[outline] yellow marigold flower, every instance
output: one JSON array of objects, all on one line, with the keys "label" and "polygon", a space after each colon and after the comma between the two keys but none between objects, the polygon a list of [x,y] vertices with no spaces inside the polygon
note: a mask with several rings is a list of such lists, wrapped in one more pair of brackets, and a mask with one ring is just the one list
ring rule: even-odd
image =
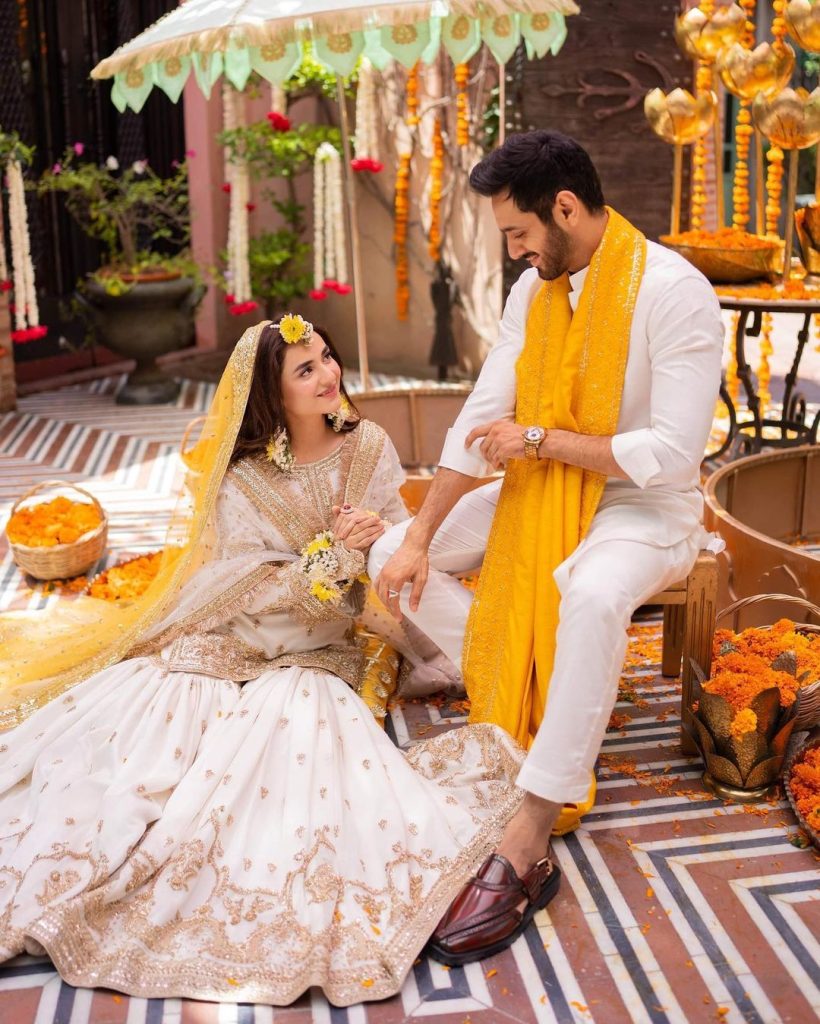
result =
[{"label": "yellow marigold flower", "polygon": [[745,735],[756,730],[757,724],[757,717],[754,711],[749,708],[745,708],[736,714],[730,726],[730,733],[733,738],[739,740]]},{"label": "yellow marigold flower", "polygon": [[337,591],[318,580],[314,580],[311,585],[311,594],[320,601],[325,602],[333,602],[337,597]]},{"label": "yellow marigold flower", "polygon": [[282,318],[278,326],[279,331],[284,341],[288,344],[294,344],[302,341],[307,342],[309,339],[313,329],[312,324],[303,319],[299,314],[286,314]]}]

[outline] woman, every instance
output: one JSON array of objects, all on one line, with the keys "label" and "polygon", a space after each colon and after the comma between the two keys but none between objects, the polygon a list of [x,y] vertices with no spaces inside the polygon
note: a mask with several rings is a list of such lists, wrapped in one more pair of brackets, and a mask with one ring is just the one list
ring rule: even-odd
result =
[{"label": "woman", "polygon": [[[14,716],[43,705],[0,743],[0,958],[43,947],[71,984],[109,987],[137,995],[289,1004],[311,985],[321,986],[331,1002],[344,1005],[394,994],[450,901],[493,845],[520,800],[513,783],[520,759],[517,748],[495,727],[462,728],[403,753],[394,747],[354,691],[362,656],[352,638],[352,618],[361,607],[365,552],[383,529],[382,519],[405,516],[398,490],[402,475],[394,449],[378,426],[352,419],[337,357],[327,338],[297,316],[247,331],[232,357],[193,458],[189,508],[176,514],[169,540],[170,560],[140,607],[121,610],[71,607],[65,622],[6,629],[6,647],[17,655]],[[26,653],[45,628],[61,640],[32,657]],[[72,687],[86,668],[123,656],[131,656]],[[49,680],[37,683],[45,657]]]}]

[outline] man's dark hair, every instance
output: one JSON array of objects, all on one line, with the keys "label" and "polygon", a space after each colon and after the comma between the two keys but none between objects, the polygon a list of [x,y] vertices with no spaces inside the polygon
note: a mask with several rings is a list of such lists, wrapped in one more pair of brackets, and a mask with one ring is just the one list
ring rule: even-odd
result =
[{"label": "man's dark hair", "polygon": [[552,223],[552,211],[557,193],[566,189],[575,194],[591,213],[602,211],[605,203],[599,176],[587,152],[574,140],[557,132],[536,130],[510,135],[502,146],[489,153],[470,173],[470,187],[480,195],[490,197],[505,192],[522,212],[534,212],[543,223]]}]

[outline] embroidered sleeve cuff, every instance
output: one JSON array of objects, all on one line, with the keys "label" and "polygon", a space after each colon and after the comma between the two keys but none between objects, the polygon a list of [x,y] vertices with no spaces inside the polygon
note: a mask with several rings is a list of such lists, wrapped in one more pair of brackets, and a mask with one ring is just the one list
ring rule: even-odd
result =
[{"label": "embroidered sleeve cuff", "polygon": [[651,447],[652,432],[646,428],[625,433],[617,434],[612,437],[612,454],[618,465],[639,488],[647,488],[661,471],[661,467]]},{"label": "embroidered sleeve cuff", "polygon": [[492,469],[478,451],[478,443],[468,450],[464,447],[465,435],[450,428],[448,432],[439,462],[440,467],[453,470],[468,476],[481,478],[492,474]]}]

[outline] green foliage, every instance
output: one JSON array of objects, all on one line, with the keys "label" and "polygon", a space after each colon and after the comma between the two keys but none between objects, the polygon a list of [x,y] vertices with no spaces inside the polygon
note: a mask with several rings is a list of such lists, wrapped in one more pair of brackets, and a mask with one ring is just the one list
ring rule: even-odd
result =
[{"label": "green foliage", "polygon": [[170,267],[179,257],[166,255],[169,250],[179,253],[187,247],[190,237],[187,165],[179,164],[171,176],[163,179],[143,160],[122,171],[113,156],[103,165],[80,160],[75,148],[69,147],[60,161],[42,175],[37,185],[39,194],[55,192],[64,194],[68,211],[87,236],[101,241],[108,249],[108,263],[117,271],[128,274],[153,267]]},{"label": "green foliage", "polygon": [[24,169],[32,164],[36,147],[27,145],[23,142],[17,132],[6,133],[0,126],[0,163],[4,168],[9,159],[16,159]]},{"label": "green foliage", "polygon": [[311,170],[317,148],[325,142],[330,142],[341,152],[341,139],[339,129],[331,126],[302,123],[285,132],[273,130],[267,120],[224,132],[217,136],[218,142],[227,148],[231,162],[244,157],[253,175],[264,178],[291,178],[301,172]]},{"label": "green foliage", "polygon": [[[314,58],[310,45],[305,44],[303,60],[291,78],[285,83],[284,88],[287,93],[309,92],[320,93],[330,98],[335,99],[337,95],[337,76]],[[349,77],[344,80],[345,89],[348,95],[353,95],[352,87],[357,81],[358,61],[357,66]]]},{"label": "green foliage", "polygon": [[482,120],[483,137],[481,139],[482,150],[487,153],[497,146],[499,137],[500,113],[500,94],[498,86],[491,90],[487,105],[485,108]]},{"label": "green foliage", "polygon": [[249,257],[252,292],[255,297],[264,302],[269,317],[291,305],[293,299],[306,296],[313,282],[307,259],[312,247],[302,240],[298,233],[289,228],[284,228],[271,232],[265,232],[251,239],[249,245]]}]

